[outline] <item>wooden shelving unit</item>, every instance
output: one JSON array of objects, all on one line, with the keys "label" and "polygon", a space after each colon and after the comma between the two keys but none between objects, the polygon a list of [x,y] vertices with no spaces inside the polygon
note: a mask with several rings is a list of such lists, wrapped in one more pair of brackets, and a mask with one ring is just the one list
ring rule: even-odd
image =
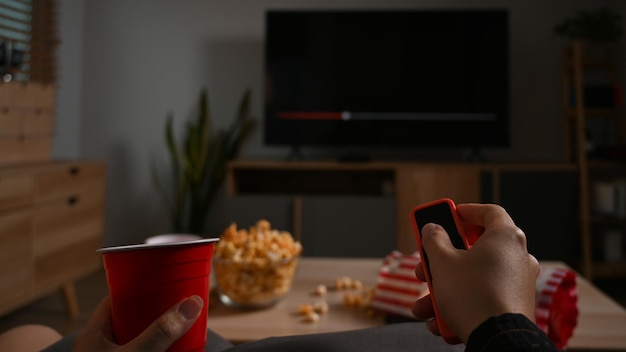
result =
[{"label": "wooden shelving unit", "polygon": [[[593,186],[594,182],[622,178],[626,178],[626,161],[598,157],[592,154],[594,147],[622,144],[625,139],[623,125],[624,118],[622,109],[617,105],[613,107],[592,107],[585,103],[585,90],[588,84],[603,84],[617,87],[621,86],[617,70],[615,54],[608,47],[602,48],[595,46],[591,49],[588,43],[577,41],[564,48],[563,57],[563,105],[565,129],[566,159],[576,164],[579,175],[579,215],[581,234],[581,249],[582,261],[580,267],[583,275],[589,279],[626,276],[626,254],[622,248],[622,260],[606,260],[598,249],[603,241],[603,232],[610,228],[617,228],[621,233],[622,244],[626,239],[626,218],[617,214],[598,213],[593,206],[594,199]],[[599,140],[591,132],[594,123],[603,124],[605,133]]]}]

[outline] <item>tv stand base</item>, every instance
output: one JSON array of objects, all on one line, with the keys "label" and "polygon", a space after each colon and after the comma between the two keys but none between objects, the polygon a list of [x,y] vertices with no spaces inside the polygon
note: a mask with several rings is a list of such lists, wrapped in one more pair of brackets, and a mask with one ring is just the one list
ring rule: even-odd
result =
[{"label": "tv stand base", "polygon": [[363,154],[345,154],[347,155],[343,155],[338,158],[338,161],[342,163],[355,163],[368,162],[372,161],[372,159],[369,155]]}]

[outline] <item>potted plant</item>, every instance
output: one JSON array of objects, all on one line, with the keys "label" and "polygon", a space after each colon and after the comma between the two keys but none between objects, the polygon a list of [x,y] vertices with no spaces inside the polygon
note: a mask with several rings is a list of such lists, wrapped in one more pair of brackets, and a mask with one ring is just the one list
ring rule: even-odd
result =
[{"label": "potted plant", "polygon": [[172,231],[179,233],[201,234],[205,229],[205,225],[209,210],[225,178],[228,162],[237,156],[243,143],[253,130],[255,123],[250,117],[250,101],[251,93],[250,89],[246,90],[241,100],[236,118],[227,129],[215,130],[212,125],[209,109],[208,93],[204,88],[200,95],[197,114],[195,118],[187,123],[186,130],[182,139],[178,142],[174,136],[173,119],[173,113],[167,116],[165,127],[165,139],[170,158],[170,168],[166,170],[171,179],[162,178],[153,162],[152,167],[152,175],[153,183],[165,202],[170,216]]},{"label": "potted plant", "polygon": [[554,27],[555,34],[573,40],[581,40],[594,43],[602,43],[613,42],[620,38],[622,34],[621,19],[620,15],[607,8],[602,8],[597,10],[587,12],[583,11],[579,11],[575,17],[566,19],[561,23]]}]

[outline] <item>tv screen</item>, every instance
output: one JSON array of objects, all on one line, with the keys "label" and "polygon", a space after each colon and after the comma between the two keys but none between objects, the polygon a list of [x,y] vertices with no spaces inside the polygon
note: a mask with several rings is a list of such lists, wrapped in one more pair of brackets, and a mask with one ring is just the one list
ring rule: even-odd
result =
[{"label": "tv screen", "polygon": [[509,114],[508,13],[504,10],[438,10],[374,11],[271,10],[266,13],[265,42],[265,144],[272,145],[310,146],[355,145],[482,147],[503,147],[509,144],[508,118]]}]

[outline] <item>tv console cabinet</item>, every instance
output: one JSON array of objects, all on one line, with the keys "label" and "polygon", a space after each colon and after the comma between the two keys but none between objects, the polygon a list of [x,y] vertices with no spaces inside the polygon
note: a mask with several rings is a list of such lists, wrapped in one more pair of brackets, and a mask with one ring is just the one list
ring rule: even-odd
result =
[{"label": "tv console cabinet", "polygon": [[[240,223],[240,227],[249,226],[254,218],[269,217],[270,222],[280,224],[302,241],[305,255],[318,256],[341,256],[331,248],[367,247],[366,243],[371,241],[376,248],[369,251],[350,253],[354,257],[380,255],[392,247],[408,254],[415,250],[415,241],[409,218],[410,211],[414,206],[443,197],[452,198],[456,203],[473,202],[494,202],[505,207],[519,226],[525,230],[529,239],[529,248],[539,259],[557,259],[575,266],[578,257],[577,238],[577,170],[574,164],[542,163],[458,163],[390,162],[343,163],[331,161],[300,161],[290,162],[255,160],[237,160],[229,164],[226,183],[229,204],[227,217],[232,220],[246,218],[248,223]],[[326,236],[324,243],[314,243],[314,236]],[[383,236],[387,242],[376,242]],[[342,236],[350,243],[342,243]],[[247,212],[249,217],[241,216]]]}]

